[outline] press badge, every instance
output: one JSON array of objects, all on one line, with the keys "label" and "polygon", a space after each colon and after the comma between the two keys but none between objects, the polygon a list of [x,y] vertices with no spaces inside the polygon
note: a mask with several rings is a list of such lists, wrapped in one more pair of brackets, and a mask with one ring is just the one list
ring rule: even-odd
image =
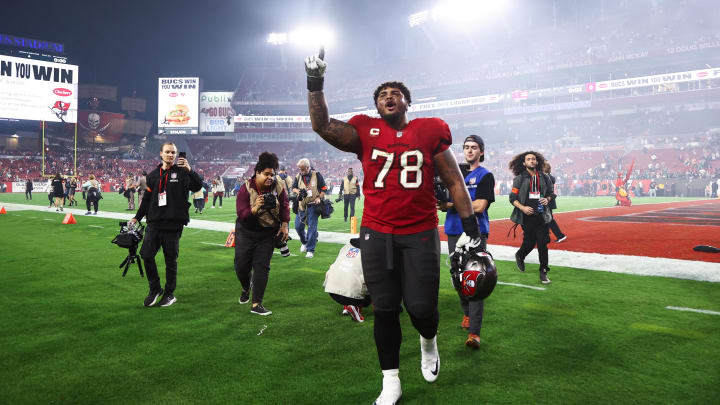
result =
[{"label": "press badge", "polygon": [[166,192],[162,192],[158,194],[158,206],[162,207],[167,205],[166,194]]},{"label": "press badge", "polygon": [[540,193],[538,192],[530,192],[529,195],[529,199],[538,200],[540,199]]},{"label": "press badge", "polygon": [[311,189],[307,189],[307,197],[312,197],[312,191]]}]

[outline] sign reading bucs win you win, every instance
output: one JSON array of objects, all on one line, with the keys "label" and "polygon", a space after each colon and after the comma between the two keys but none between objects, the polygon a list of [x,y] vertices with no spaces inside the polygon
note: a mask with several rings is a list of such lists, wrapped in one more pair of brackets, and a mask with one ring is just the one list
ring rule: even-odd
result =
[{"label": "sign reading bucs win you win", "polygon": [[158,105],[158,134],[198,134],[199,118],[199,78],[195,77],[188,78],[159,78]]}]

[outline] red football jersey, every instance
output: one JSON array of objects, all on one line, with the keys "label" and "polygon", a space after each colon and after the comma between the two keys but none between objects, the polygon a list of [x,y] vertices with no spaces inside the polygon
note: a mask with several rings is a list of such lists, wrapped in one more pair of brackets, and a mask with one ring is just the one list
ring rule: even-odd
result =
[{"label": "red football jersey", "polygon": [[407,234],[425,231],[437,227],[438,221],[434,192],[433,179],[435,175],[433,156],[444,151],[452,144],[452,137],[448,125],[439,118],[418,118],[411,121],[400,132],[390,127],[382,118],[374,118],[364,115],[356,115],[347,122],[357,130],[361,145],[357,155],[361,161],[364,173],[363,191],[365,198],[362,225],[379,232],[398,234]]}]

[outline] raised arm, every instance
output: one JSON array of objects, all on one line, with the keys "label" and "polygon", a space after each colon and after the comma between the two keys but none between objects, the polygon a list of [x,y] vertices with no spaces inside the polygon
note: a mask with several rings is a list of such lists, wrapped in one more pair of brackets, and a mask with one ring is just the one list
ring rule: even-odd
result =
[{"label": "raised arm", "polygon": [[323,94],[324,76],[327,64],[324,60],[324,48],[321,47],[318,55],[313,55],[305,60],[305,68],[307,76],[308,100],[309,112],[313,130],[330,144],[339,149],[346,152],[357,152],[359,145],[359,138],[357,132],[354,127],[342,121],[330,118],[327,103]]},{"label": "raised arm", "polygon": [[308,103],[310,116],[313,130],[327,142],[340,150],[347,152],[357,152],[359,144],[359,137],[354,127],[342,121],[330,118],[326,101],[322,91],[311,91],[308,95]]}]

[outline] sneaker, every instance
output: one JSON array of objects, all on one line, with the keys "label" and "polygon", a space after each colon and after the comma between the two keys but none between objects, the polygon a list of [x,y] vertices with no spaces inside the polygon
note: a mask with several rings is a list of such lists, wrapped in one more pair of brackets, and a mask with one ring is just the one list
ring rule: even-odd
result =
[{"label": "sneaker", "polygon": [[346,305],[344,305],[343,308],[342,315],[347,315],[349,314],[348,310],[348,306]]},{"label": "sneaker", "polygon": [[174,304],[177,300],[172,293],[168,293],[164,295],[163,296],[158,305],[162,307],[168,307]]},{"label": "sneaker", "polygon": [[566,234],[565,236],[564,234],[561,238],[557,239],[556,243],[560,243],[566,240],[567,238]]},{"label": "sneaker", "polygon": [[256,306],[252,306],[250,312],[256,314],[263,316],[267,316],[273,313],[269,310],[265,309],[262,305],[263,304],[259,304]]},{"label": "sneaker", "polygon": [[352,305],[348,305],[347,310],[351,318],[355,321],[359,323],[360,323],[364,322],[364,318],[362,314],[362,310],[360,307]]},{"label": "sneaker", "polygon": [[466,346],[473,349],[478,349],[481,341],[479,336],[475,334],[469,334],[467,339],[465,343]]},{"label": "sneaker", "polygon": [[469,329],[469,316],[463,316],[463,318],[460,326],[461,328],[466,330]]},{"label": "sneaker", "polygon": [[400,381],[399,377],[395,376],[396,377],[383,377],[383,388],[381,393],[379,397],[374,401],[373,405],[396,405],[401,397],[402,393]]},{"label": "sneaker", "polygon": [[84,214],[85,215],[91,215],[91,212],[89,211]]},{"label": "sneaker", "polygon": [[307,250],[306,245],[304,244],[302,244],[300,250],[300,252],[306,252]]},{"label": "sneaker", "polygon": [[421,371],[424,378],[427,382],[434,382],[437,378],[440,366],[439,355],[437,348],[437,341],[436,343],[437,336],[432,339],[426,339],[421,336],[420,338],[421,344]]},{"label": "sneaker", "polygon": [[547,276],[547,272],[551,271],[550,270],[549,268],[540,268],[539,272],[540,274],[540,280],[542,284],[547,284],[551,283],[551,282]]},{"label": "sneaker", "polygon": [[525,272],[525,266],[524,259],[519,258],[519,257],[516,252],[515,256],[517,268],[522,272]]},{"label": "sneaker", "polygon": [[216,206],[211,206],[212,209],[216,208],[214,207]]},{"label": "sneaker", "polygon": [[93,215],[97,215],[97,212],[94,212]]},{"label": "sneaker", "polygon": [[306,258],[312,258],[314,257],[314,253],[309,251],[308,251],[306,255]]},{"label": "sneaker", "polygon": [[250,291],[242,291],[241,295],[238,301],[240,305],[241,304],[246,304],[250,301],[249,292]]},{"label": "sneaker", "polygon": [[159,289],[161,290],[155,291],[151,290],[147,296],[144,301],[144,305],[145,307],[149,307],[154,306],[160,297],[163,293],[163,289]]}]

